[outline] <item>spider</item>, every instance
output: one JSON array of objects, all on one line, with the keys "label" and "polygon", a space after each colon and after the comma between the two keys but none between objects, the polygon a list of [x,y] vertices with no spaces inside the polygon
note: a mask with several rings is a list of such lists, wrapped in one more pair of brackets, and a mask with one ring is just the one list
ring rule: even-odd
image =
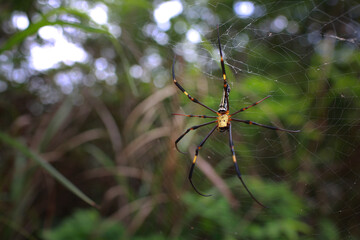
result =
[{"label": "spider", "polygon": [[174,84],[193,102],[198,104],[206,108],[217,115],[217,116],[179,114],[175,113],[173,115],[185,116],[186,117],[208,118],[215,119],[213,121],[190,127],[175,141],[175,148],[181,153],[185,154],[184,152],[180,151],[177,145],[180,140],[190,131],[212,124],[216,124],[197,147],[195,151],[195,155],[193,159],[188,178],[194,190],[201,196],[208,197],[212,195],[205,195],[198,191],[192,181],[192,176],[198,155],[199,151],[213,132],[217,129],[220,132],[229,132],[229,143],[233,161],[237,176],[252,199],[262,207],[266,208],[263,204],[256,199],[246,185],[243,179],[237,163],[232,136],[232,122],[238,122],[250,125],[253,125],[273,130],[283,131],[293,133],[299,132],[301,130],[288,130],[277,127],[265,125],[248,120],[244,120],[232,118],[237,114],[246,110],[262,102],[272,96],[269,95],[258,101],[231,114],[229,112],[229,98],[230,88],[228,84],[226,75],[219,34],[219,29],[217,30],[218,45],[220,54],[220,59],[223,81],[223,95],[221,99],[220,105],[217,111],[207,106],[192,96],[179,84],[175,78],[174,65],[175,67],[175,56],[174,58],[172,68],[172,76]]}]

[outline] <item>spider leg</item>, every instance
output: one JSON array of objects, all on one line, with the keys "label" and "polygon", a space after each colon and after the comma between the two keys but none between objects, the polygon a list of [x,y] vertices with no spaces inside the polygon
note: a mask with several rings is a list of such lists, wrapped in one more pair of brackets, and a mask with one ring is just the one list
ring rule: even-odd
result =
[{"label": "spider leg", "polygon": [[231,125],[231,123],[229,123],[229,142],[233,160],[237,175],[241,182],[244,187],[253,200],[261,206],[265,208],[268,208],[265,206],[256,199],[250,191],[243,180],[238,166],[235,153],[234,146],[232,138]]},{"label": "spider leg", "polygon": [[235,112],[230,115],[230,117],[237,114],[238,113],[246,110],[254,106],[255,106],[263,101],[268,98],[272,96],[270,95],[268,95],[268,96],[250,105]]},{"label": "spider leg", "polygon": [[175,64],[175,56],[174,58],[172,68],[172,75],[174,84],[187,96],[190,100],[196,103],[201,105],[202,106],[215,113],[217,113],[216,111],[205,105],[196,99],[189,95],[183,87],[179,84],[175,78],[174,66]]},{"label": "spider leg", "polygon": [[260,124],[249,120],[243,120],[231,118],[231,120],[238,122],[241,122],[246,124],[259,126],[265,128],[269,128],[267,129],[282,131],[294,133],[300,132],[300,130],[289,130],[277,127]]},{"label": "spider leg", "polygon": [[194,130],[201,127],[217,122],[217,120],[216,120],[214,121],[213,121],[206,123],[194,126],[191,127],[186,130],[175,142],[175,146],[178,151],[183,154],[187,154],[179,150],[178,146],[177,145],[177,144],[186,134],[192,130]]},{"label": "spider leg", "polygon": [[198,154],[199,151],[209,137],[214,131],[217,127],[217,124],[208,134],[198,146],[196,149],[194,158],[192,164],[189,174],[189,180],[192,186],[197,193],[202,196],[207,197],[212,196],[210,195],[205,195],[199,192],[196,188],[192,181],[192,176],[196,161]]},{"label": "spider leg", "polygon": [[191,117],[206,118],[217,118],[216,116],[212,116],[200,115],[195,115],[189,114],[191,115],[181,114],[174,113],[171,115],[176,115],[180,116]]},{"label": "spider leg", "polygon": [[218,39],[218,44],[220,55],[220,60],[222,71],[224,83],[223,87],[224,87],[225,98],[227,103],[227,107],[226,105],[227,110],[229,110],[229,86],[228,86],[226,74],[225,69],[224,60],[223,58],[221,46],[219,34],[219,26],[217,27]]}]

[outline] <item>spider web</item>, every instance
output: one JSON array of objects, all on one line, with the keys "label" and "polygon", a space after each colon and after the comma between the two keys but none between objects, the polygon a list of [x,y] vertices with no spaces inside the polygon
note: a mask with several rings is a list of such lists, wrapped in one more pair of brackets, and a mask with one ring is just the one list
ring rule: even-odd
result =
[{"label": "spider web", "polygon": [[[97,126],[98,122],[87,120],[90,125],[82,126],[87,116],[96,115],[102,107],[91,100],[103,95],[100,102],[108,103],[107,96],[112,97],[108,107],[122,130],[110,126],[115,126],[105,110],[100,117],[106,129],[113,128],[118,134],[96,144],[105,152],[113,148],[106,156],[126,159],[125,166],[116,159],[120,174],[129,179],[129,197],[123,194],[122,186],[115,186],[120,198],[113,191],[114,182],[98,181],[97,186],[88,185],[90,189],[107,189],[104,198],[108,216],[114,216],[126,226],[133,239],[149,230],[149,240],[154,234],[185,239],[360,239],[360,197],[358,183],[360,179],[360,142],[359,125],[360,96],[359,73],[360,5],[355,1],[328,0],[272,1],[225,1],[211,0],[189,1],[171,0],[164,3],[162,11],[172,13],[163,18],[155,13],[163,1],[154,0],[154,19],[149,19],[151,5],[146,1],[65,1],[64,5],[75,9],[63,9],[61,1],[48,1],[35,1],[33,16],[15,11],[11,21],[3,24],[3,30],[9,35],[20,29],[33,36],[34,28],[25,29],[26,25],[39,23],[37,13],[50,11],[48,27],[39,29],[38,34],[23,41],[16,36],[13,45],[22,42],[18,49],[10,50],[0,56],[0,75],[12,84],[8,91],[22,90],[22,83],[32,93],[39,96],[40,105],[36,102],[21,104],[26,98],[16,98],[17,106],[36,117],[52,111],[49,107],[68,95],[73,95],[73,103],[80,106],[87,101],[82,111],[70,113],[70,97],[53,117],[65,111],[76,120],[70,131],[58,131],[54,145],[69,138],[69,132],[79,133]],[[176,55],[176,77],[183,87],[194,97],[213,109],[218,109],[223,85],[218,46],[217,24],[230,88],[230,111],[234,112],[270,95],[272,96],[258,105],[238,114],[236,118],[293,130],[300,129],[300,133],[281,132],[234,122],[232,132],[239,168],[248,187],[258,200],[270,208],[262,210],[250,197],[236,176],[230,151],[228,133],[214,132],[201,150],[193,176],[193,182],[202,193],[215,195],[209,198],[200,197],[191,188],[187,176],[196,147],[209,132],[212,125],[190,132],[181,142],[180,147],[187,155],[181,155],[173,149],[173,141],[190,126],[205,123],[207,119],[172,117],[170,113],[204,114],[213,115],[208,110],[188,100],[170,81],[173,51]],[[89,151],[86,144],[84,148],[86,156],[84,164],[91,169],[99,164],[100,152]],[[114,38],[113,47],[99,35],[107,27]],[[23,132],[37,132],[43,129],[43,121],[39,121],[40,125]],[[0,79],[0,92],[6,92],[9,84]],[[46,224],[54,213],[43,219],[44,211],[36,211]],[[60,56],[41,57],[51,49]],[[94,155],[94,164],[88,163],[88,154]],[[69,145],[61,152],[68,153],[74,147]],[[52,18],[59,20],[62,26],[53,25]],[[42,67],[37,66],[35,59],[41,59]],[[10,92],[8,96],[17,96],[19,92]],[[53,126],[51,122],[48,127],[51,136]],[[21,209],[27,204],[13,204]],[[104,29],[98,25],[108,21]],[[51,147],[43,153],[53,153]],[[82,92],[83,86],[92,89]],[[82,11],[89,12],[89,20]],[[92,107],[97,113],[90,114]],[[78,151],[73,151],[78,160]]]},{"label": "spider web", "polygon": [[[358,184],[360,179],[358,159],[360,138],[358,133],[359,125],[359,24],[360,6],[354,2],[326,1],[280,1],[268,3],[260,1],[254,3],[256,16],[245,18],[237,17],[232,8],[221,3],[211,4],[187,5],[183,13],[206,12],[221,13],[230,17],[220,20],[219,31],[228,79],[231,88],[230,97],[231,113],[259,100],[270,94],[272,97],[244,112],[238,114],[237,118],[288,129],[301,129],[301,134],[277,132],[262,128],[238,123],[233,123],[233,136],[239,166],[244,175],[244,180],[257,199],[267,205],[262,199],[266,198],[268,187],[285,183],[293,194],[303,203],[298,211],[298,219],[304,218],[311,230],[305,232],[314,238],[330,236],[329,239],[358,236],[360,208],[357,204],[360,198]],[[177,55],[181,55],[185,62],[177,63],[176,72],[177,78],[189,93],[213,109],[217,109],[222,93],[222,81],[217,44],[216,24],[212,24],[213,29],[198,22],[191,26],[198,31],[202,37],[201,43],[192,44],[185,40],[181,43],[173,43],[173,48]],[[231,190],[242,205],[251,206],[253,202],[234,174],[227,134],[215,132],[208,140],[199,154],[201,158],[206,160],[229,185]],[[190,164],[177,164],[182,172],[186,172],[190,165],[194,149],[212,128],[205,127],[188,134],[180,145],[181,149],[191,149],[188,156],[180,158]],[[204,169],[196,167],[193,179],[202,192],[220,194],[213,182],[204,176]],[[241,216],[252,219],[276,219],[280,216],[275,211],[253,212],[253,210],[244,211]],[[181,101],[181,111],[188,114],[213,114],[191,102]],[[199,220],[189,227],[193,232],[193,237],[207,236],[205,220]],[[204,119],[187,119],[178,121],[180,132],[189,127],[206,122]],[[186,79],[185,68],[178,65],[186,65],[193,72],[198,72],[198,79]],[[237,238],[241,231],[229,228],[227,235]],[[198,201],[209,207],[215,207],[203,200],[195,198],[191,201]],[[275,196],[269,207],[276,205]],[[219,215],[224,209],[217,205]],[[179,98],[184,98],[178,91]],[[257,181],[267,182],[262,184]]]}]

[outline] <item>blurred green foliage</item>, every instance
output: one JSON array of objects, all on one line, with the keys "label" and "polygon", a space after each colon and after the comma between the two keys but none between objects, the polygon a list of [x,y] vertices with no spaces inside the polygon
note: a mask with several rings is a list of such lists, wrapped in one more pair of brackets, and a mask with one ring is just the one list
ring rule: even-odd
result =
[{"label": "blurred green foliage", "polygon": [[302,217],[306,214],[307,210],[299,198],[293,194],[285,184],[266,184],[254,181],[248,181],[254,189],[257,189],[258,185],[263,184],[262,188],[268,190],[262,195],[264,200],[271,205],[271,208],[264,210],[266,214],[261,214],[255,210],[246,214],[240,214],[232,209],[225,198],[207,198],[199,199],[196,195],[190,194],[186,194],[183,198],[189,210],[188,221],[195,226],[196,225],[202,232],[207,234],[207,238],[216,239],[237,239],[233,235],[246,239],[299,239],[300,235],[311,233],[311,226],[303,222]]},{"label": "blurred green foliage", "polygon": [[114,221],[106,220],[101,219],[98,212],[95,210],[78,210],[68,218],[63,221],[60,225],[53,230],[44,232],[44,239],[50,240],[72,239],[77,240],[90,239],[99,240],[101,239],[106,240],[121,239],[125,232],[124,227],[120,224]]}]

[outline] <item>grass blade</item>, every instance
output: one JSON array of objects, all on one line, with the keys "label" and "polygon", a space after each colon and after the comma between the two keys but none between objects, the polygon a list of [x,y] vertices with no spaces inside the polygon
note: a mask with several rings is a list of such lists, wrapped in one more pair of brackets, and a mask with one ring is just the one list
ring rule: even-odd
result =
[{"label": "grass blade", "polygon": [[19,141],[0,131],[0,141],[10,146],[23,154],[27,157],[33,160],[43,168],[66,188],[88,204],[94,207],[98,207],[96,203],[87,196],[59,172],[51,165],[43,159],[41,157]]}]

